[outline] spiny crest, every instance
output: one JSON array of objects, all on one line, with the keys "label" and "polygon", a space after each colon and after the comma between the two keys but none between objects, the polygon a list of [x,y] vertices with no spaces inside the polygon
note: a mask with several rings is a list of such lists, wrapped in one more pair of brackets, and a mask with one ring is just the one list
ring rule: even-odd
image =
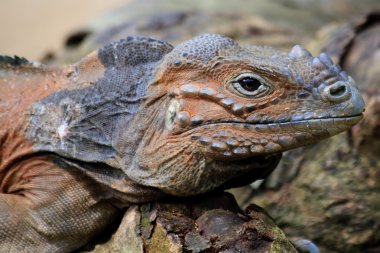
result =
[{"label": "spiny crest", "polygon": [[0,64],[2,64],[14,66],[29,65],[33,65],[33,62],[30,61],[25,58],[16,56],[12,57],[4,55],[0,55]]},{"label": "spiny crest", "polygon": [[131,66],[135,66],[141,64],[149,62],[154,62],[160,60],[162,57],[173,49],[173,46],[166,42],[161,41],[156,39],[139,36],[128,36],[127,38],[107,45],[99,50],[99,58],[104,65],[106,66],[123,67],[127,65]]}]

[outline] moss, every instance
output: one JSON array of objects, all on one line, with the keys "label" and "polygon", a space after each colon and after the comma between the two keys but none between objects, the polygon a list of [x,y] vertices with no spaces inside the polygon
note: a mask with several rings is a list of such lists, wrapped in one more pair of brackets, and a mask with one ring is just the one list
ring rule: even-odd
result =
[{"label": "moss", "polygon": [[164,253],[181,253],[182,251],[182,246],[180,242],[173,237],[167,234],[166,229],[160,225],[162,224],[157,223],[153,232],[152,237],[147,246],[147,252]]}]

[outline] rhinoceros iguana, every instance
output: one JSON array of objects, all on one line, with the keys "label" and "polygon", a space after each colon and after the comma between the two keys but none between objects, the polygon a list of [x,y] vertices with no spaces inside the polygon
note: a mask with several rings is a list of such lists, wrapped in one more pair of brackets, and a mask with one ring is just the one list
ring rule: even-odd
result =
[{"label": "rhinoceros iguana", "polygon": [[0,76],[0,251],[63,252],[73,250],[86,243],[110,223],[120,207],[153,200],[165,195],[187,196],[203,193],[214,189],[242,185],[264,177],[274,169],[284,151],[319,141],[348,129],[360,120],[364,104],[353,80],[323,53],[316,58],[297,44],[289,53],[282,53],[268,47],[250,46],[242,47],[229,37],[206,33],[174,47],[165,42],[143,37],[130,37],[103,47],[75,64],[63,67],[52,67],[35,64],[22,58],[0,57]]}]

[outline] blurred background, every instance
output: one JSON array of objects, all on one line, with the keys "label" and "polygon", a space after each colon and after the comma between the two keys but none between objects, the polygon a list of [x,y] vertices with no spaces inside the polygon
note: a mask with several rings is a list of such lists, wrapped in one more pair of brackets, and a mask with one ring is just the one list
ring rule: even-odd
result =
[{"label": "blurred background", "polygon": [[38,60],[47,51],[53,51],[61,48],[65,37],[73,31],[85,25],[92,19],[111,10],[124,3],[128,2],[128,0],[84,0],[80,1],[72,0],[57,1],[43,0],[2,0],[0,3],[0,29],[1,33],[0,42],[0,50],[1,54],[22,56],[34,60]]},{"label": "blurred background", "polygon": [[[39,60],[48,52],[56,52],[64,46],[65,40],[69,35],[86,26],[96,19],[106,23],[107,28],[111,28],[108,22],[112,18],[119,25],[123,19],[129,21],[141,14],[146,17],[168,13],[172,10],[180,10],[188,13],[201,10],[206,10],[206,16],[215,9],[214,13],[228,13],[227,18],[225,14],[219,21],[231,21],[231,15],[248,14],[253,17],[255,15],[260,16],[270,21],[265,23],[260,20],[253,21],[266,29],[273,29],[269,32],[281,35],[281,29],[284,23],[290,23],[300,34],[305,32],[308,36],[296,36],[295,39],[300,43],[299,38],[308,37],[324,24],[331,22],[338,22],[351,19],[372,9],[376,6],[380,7],[379,0],[365,0],[361,1],[349,0],[321,0],[317,1],[307,0],[268,0],[226,1],[219,2],[214,0],[200,1],[175,1],[171,0],[163,1],[157,1],[143,0],[139,1],[125,0],[84,0],[80,1],[70,0],[59,1],[39,0],[1,0],[0,5],[0,54],[22,56],[32,60]],[[184,32],[191,36],[195,33],[210,31],[207,28],[200,30],[190,28]],[[102,16],[111,13],[111,9],[116,17],[99,18]],[[220,24],[222,28],[216,31],[222,34],[226,24]],[[279,29],[267,26],[273,21]],[[98,23],[95,27],[97,32],[101,29]],[[239,30],[239,24],[232,24],[232,26]],[[141,17],[133,22],[142,22]],[[126,6],[131,2],[136,2],[131,6]],[[219,18],[211,17],[211,21]],[[157,35],[149,33],[150,37]],[[210,21],[204,18],[205,23]],[[243,17],[244,22],[248,20]],[[253,32],[257,31],[255,26]],[[262,42],[268,44],[266,40]],[[93,26],[91,31],[95,30]]]}]

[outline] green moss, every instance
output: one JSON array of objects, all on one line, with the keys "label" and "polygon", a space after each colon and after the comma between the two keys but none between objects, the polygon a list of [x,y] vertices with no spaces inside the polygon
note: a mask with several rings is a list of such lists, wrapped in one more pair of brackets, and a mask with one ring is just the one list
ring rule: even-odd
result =
[{"label": "green moss", "polygon": [[275,240],[272,245],[271,248],[270,253],[296,253],[298,252],[288,239],[286,237],[282,230],[276,226],[275,225],[272,229],[275,235]]}]

